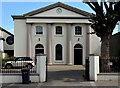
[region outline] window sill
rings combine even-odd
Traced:
[[[55,63],[63,63],[64,61],[63,60],[59,60],[57,61],[56,59]]]
[[[34,36],[39,37],[43,37],[43,34],[37,34]]]
[[[58,34],[58,36],[56,33],[55,37],[63,37],[65,35],[62,35]]]
[[[74,35],[74,37],[83,37],[83,35]]]

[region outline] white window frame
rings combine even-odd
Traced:
[[[58,35],[63,35],[63,28],[62,26],[55,26],[55,34]],[[61,27],[62,28],[61,32],[62,32],[61,34],[57,34],[57,27]]]
[[[39,25],[35,27],[36,31],[35,32],[36,35],[43,35],[43,26],[39,26]],[[42,34],[37,34],[37,27],[41,27],[42,29]]]
[[[83,34],[83,27],[79,25],[76,25],[74,28],[74,35],[77,36],[82,36]],[[76,34],[76,27],[81,27],[81,34]]]

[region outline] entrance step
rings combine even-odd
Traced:
[[[85,66],[81,65],[51,65],[47,67],[48,69],[48,71],[60,71],[65,70],[63,71],[68,70],[85,70]]]

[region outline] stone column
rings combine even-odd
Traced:
[[[89,39],[90,35],[89,37],[90,33],[89,35],[90,31],[90,26],[88,25],[86,25],[86,57],[89,57],[90,50],[89,48],[90,42],[89,44]]]
[[[66,46],[67,48],[66,52],[67,50],[67,58],[66,56],[67,60],[67,64],[69,65],[72,65],[72,32],[71,34],[72,28],[72,24],[67,24],[67,41]]]
[[[27,51],[27,56],[31,58],[32,58],[32,24],[27,24],[27,49],[26,53]]]
[[[47,51],[46,49],[47,53],[47,60],[49,65],[52,65],[52,58],[53,60],[52,55],[52,24],[48,23],[47,26],[47,31],[46,29],[47,33],[47,37],[46,40],[47,38],[46,46],[47,48],[46,47]]]

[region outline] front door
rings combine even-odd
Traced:
[[[76,44],[74,47],[74,65],[82,65],[82,46],[80,44]]]

